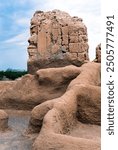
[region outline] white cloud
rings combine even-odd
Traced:
[[[15,20],[16,25],[23,26],[27,26],[27,28],[30,24],[30,19],[28,18],[22,18],[24,17],[20,18],[17,17]]]
[[[18,45],[22,45],[23,46],[24,44],[24,47],[27,43],[27,39],[28,41],[29,36],[28,32],[25,31],[25,32],[10,38],[11,39],[6,39],[8,40],[4,41],[4,43],[9,44]]]

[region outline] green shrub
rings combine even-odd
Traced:
[[[28,73],[26,72],[28,71],[23,70],[23,71],[20,70],[8,69],[5,71],[0,71],[0,80],[1,80],[5,77],[11,80],[15,80],[15,79],[20,77]]]

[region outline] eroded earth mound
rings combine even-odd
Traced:
[[[91,62],[83,64],[81,67],[72,66],[68,66],[59,68],[52,68],[42,69],[37,71],[35,75],[27,75],[23,77],[19,80],[14,81],[11,85],[4,86],[4,90],[1,89],[0,94],[0,108],[27,109],[33,109],[31,113],[31,117],[29,123],[27,134],[39,133],[39,135],[36,139],[33,145],[33,150],[47,150],[51,149],[64,150],[77,150],[81,147],[82,150],[88,150],[92,148],[92,150],[100,150],[100,127],[99,127],[101,119],[100,118],[100,98],[101,94],[100,81],[101,83],[100,74],[100,63]],[[81,126],[83,131],[88,131],[83,134],[80,130]],[[97,130],[97,136],[98,137],[94,138],[96,135],[93,131]],[[88,138],[85,134],[91,135]],[[81,133],[79,136],[79,132]]]
[[[23,77],[20,79],[15,81],[10,84],[10,81],[6,83],[7,82],[0,82],[0,87],[4,87],[5,88],[0,88],[0,108],[5,108],[24,109],[30,109],[30,110],[35,106],[44,102],[47,100],[55,98],[62,96],[65,92],[70,81],[79,75],[80,71],[79,71],[78,67],[74,66],[67,66],[63,68],[54,68],[42,69],[36,72],[35,75],[32,75],[28,74]]]
[[[80,72],[78,76],[73,80],[72,80],[67,89],[65,93],[60,97],[55,99],[49,100],[35,107],[32,111],[29,127],[28,132],[31,133],[40,132],[39,135],[35,141],[33,148],[35,150],[47,150],[51,149],[64,150],[79,150],[81,147],[81,150],[100,150],[100,134],[97,138],[91,138],[92,135],[89,137],[83,137],[82,139],[81,135],[77,134],[73,137],[73,132],[78,131],[80,126],[80,122],[81,122],[88,125],[88,129],[90,127],[91,133],[92,134],[92,129],[89,124],[100,125],[100,120],[101,122],[100,115],[100,97],[101,93],[100,82],[100,64],[94,63],[88,63],[81,66],[83,67],[78,67],[79,72]],[[83,134],[87,134],[86,132]]]

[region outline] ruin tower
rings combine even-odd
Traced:
[[[88,44],[87,29],[83,22],[82,23],[82,19],[77,17],[78,16],[71,17],[68,13],[58,10],[55,10],[46,12],[40,11],[36,11],[32,19],[31,18],[30,35],[31,35],[28,41],[29,42],[28,51],[29,56],[28,63],[28,72],[32,74],[39,69],[44,68],[55,67],[59,67],[68,65],[73,64],[77,66],[81,66],[86,60],[89,60],[88,55],[88,51],[89,47]]]

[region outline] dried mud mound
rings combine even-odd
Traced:
[[[33,150],[48,150],[52,149],[59,150],[95,150],[100,150],[100,135],[96,136],[94,131],[97,130],[100,132],[99,126],[101,121],[100,116],[100,101],[101,97],[100,78],[100,65],[99,63],[95,63],[91,62],[93,63],[88,63],[83,65],[82,67],[78,67],[79,73],[79,74],[75,79],[70,82],[66,91],[61,97],[47,101],[35,107],[32,111],[32,112],[29,124],[28,133],[34,133],[39,132],[39,136],[36,139],[33,145]],[[47,78],[48,74],[46,75],[46,73],[44,78],[42,75],[42,80],[45,78]],[[83,133],[82,133],[81,129],[85,130],[87,132]],[[60,72],[62,69],[64,68],[60,68]],[[85,134],[89,134],[86,137]],[[48,79],[52,81],[53,79]],[[52,82],[55,83],[55,80]],[[93,127],[91,126],[94,125]]]
[[[101,79],[100,80],[101,72],[100,63],[91,62],[83,64],[81,67],[71,66],[73,65],[59,68],[50,68],[38,70],[34,75],[27,75],[18,80],[11,82],[0,82],[0,108],[24,109],[24,110],[33,108],[30,119],[26,134],[40,133],[39,134],[34,143],[32,149],[35,150],[48,150],[52,149],[59,150],[100,150],[100,124],[101,120],[100,116],[101,108],[100,104],[101,94],[101,89],[100,85]]]
[[[31,74],[26,75],[20,79],[13,82],[9,81],[10,82],[0,82],[0,108],[4,108],[25,109],[23,110],[30,109],[30,111],[33,107],[47,100],[59,97],[64,94],[70,81],[72,80],[79,75],[79,71],[78,67],[72,66],[67,66],[69,67],[60,68],[56,68],[42,69],[36,72],[35,75],[29,75]]]

